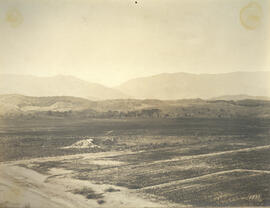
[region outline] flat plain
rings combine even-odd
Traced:
[[[227,118],[189,118],[177,119],[155,118],[101,119],[86,118],[82,119],[50,118],[32,119],[2,119],[0,125],[0,141],[1,179],[0,189],[3,197],[0,197],[0,207],[43,207],[79,207],[223,207],[270,206],[270,139],[270,119],[244,118],[239,119]],[[22,197],[14,187],[23,190]],[[19,181],[20,176],[26,180]]]

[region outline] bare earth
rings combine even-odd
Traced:
[[[144,197],[135,191],[122,187],[103,184],[95,184],[88,181],[71,178],[73,171],[59,168],[51,168],[48,174],[42,174],[30,169],[19,166],[23,164],[31,167],[31,163],[36,162],[67,160],[73,159],[79,156],[91,163],[96,164],[98,163],[105,164],[113,163],[113,161],[98,160],[98,156],[104,156],[109,154],[107,153],[90,153],[88,154],[63,156],[57,157],[53,157],[2,163],[0,165],[0,207],[33,207],[46,208],[79,207],[83,208],[96,207],[131,207],[172,207],[172,204],[160,204],[160,202],[155,202],[149,198]],[[106,203],[100,204],[94,199],[88,199],[81,195],[75,194],[70,191],[81,187],[89,187],[97,193],[103,193],[103,199]],[[105,190],[109,188],[120,190],[116,192],[105,192]],[[108,155],[115,155],[112,153]]]
[[[270,153],[269,127],[270,120],[246,119],[241,120],[227,119],[194,119],[172,120],[168,119],[138,120],[103,120],[65,121],[61,120],[29,121],[21,122],[12,120],[0,127],[0,208],[43,208],[71,207],[142,208],[215,207],[270,207],[270,167],[269,163]]]

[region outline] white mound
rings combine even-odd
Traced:
[[[81,140],[75,143],[70,146],[64,147],[65,148],[76,148],[80,149],[87,148],[99,148],[99,146],[94,144],[93,141],[93,139],[84,139],[86,140]]]

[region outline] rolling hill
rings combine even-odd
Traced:
[[[90,100],[76,97],[61,96],[47,97],[33,97],[14,94],[8,95],[0,95],[0,118],[33,117],[54,117],[105,118],[147,118],[151,117],[170,118],[236,118],[245,117],[268,118],[270,117],[270,101],[264,100],[241,100],[237,101],[215,100],[190,99],[180,100],[149,100],[123,99],[113,100],[91,101]]]
[[[226,101],[232,100],[236,101],[241,100],[270,100],[270,97],[262,96],[253,96],[241,94],[242,95],[227,95],[211,98],[211,100],[228,100]]]

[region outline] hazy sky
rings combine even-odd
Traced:
[[[247,0],[137,0],[137,4],[131,0],[0,0],[0,73],[30,74],[44,76],[59,74],[73,75],[89,81],[102,83],[108,86],[116,85],[131,78],[167,72],[217,73],[236,71],[247,71],[270,70],[270,0],[264,0],[251,1]]]

